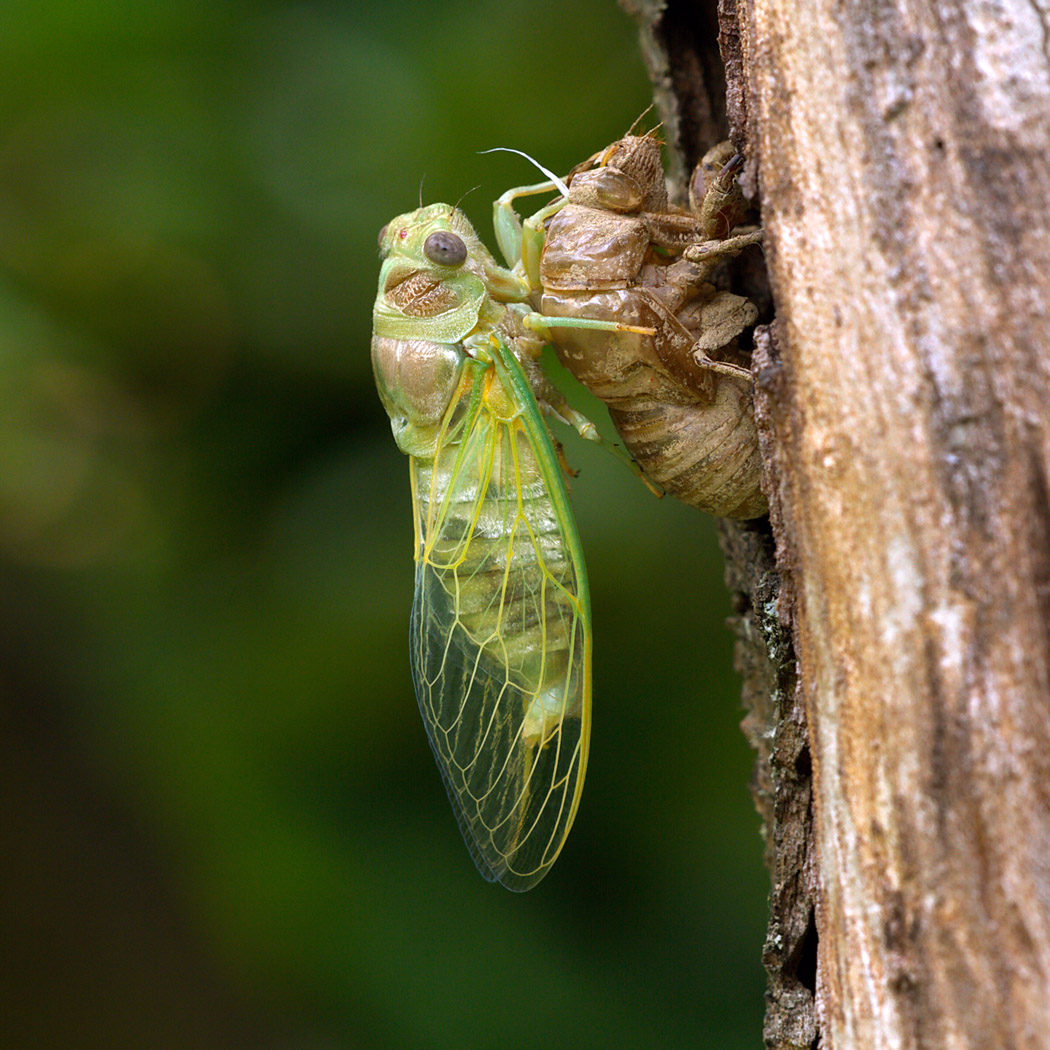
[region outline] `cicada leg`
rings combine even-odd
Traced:
[[[564,205],[567,199],[562,197],[543,208],[522,222],[514,206],[514,201],[522,197],[558,191],[560,187],[556,182],[549,180],[542,183],[514,188],[505,192],[494,203],[494,214],[493,221],[497,242],[504,257],[512,268],[522,267],[523,274],[533,291],[540,288],[540,259],[544,242],[544,223]]]
[[[651,492],[659,498],[665,494],[664,490],[649,478],[638,464],[620,445],[606,440],[602,437],[594,423],[581,413],[571,408],[564,399],[558,398],[559,403],[554,405],[545,400],[539,403],[544,414],[574,428],[582,438],[596,442],[606,449],[642,481]],[[561,443],[555,440],[555,450],[562,468],[569,477],[576,477],[578,472],[570,467],[564,456]]]
[[[644,483],[649,490],[659,498],[665,494],[664,489],[651,479],[637,462],[620,445],[607,441],[601,436],[593,422],[581,413],[571,408],[560,393],[549,384],[545,384],[540,406],[544,413],[574,428],[583,438],[597,442],[612,454]],[[591,319],[550,317],[537,313],[527,313],[521,318],[525,328],[543,334],[549,334],[549,329],[559,327],[571,327],[610,331],[627,332],[650,336],[654,334],[655,329]],[[559,444],[558,453],[563,467],[570,476],[576,475],[565,463]]]
[[[561,327],[616,332],[625,332],[648,336],[656,335],[654,328],[630,325],[612,321],[571,317],[553,317],[534,312],[523,316],[523,323],[527,329],[543,334],[548,334],[550,329]]]
[[[522,243],[520,247],[524,276],[533,292],[541,290],[542,285],[540,273],[541,261],[546,236],[545,223],[567,203],[567,197],[553,202],[526,219],[523,225]]]
[[[648,336],[656,334],[654,328],[634,326],[612,321],[571,317],[552,317],[536,312],[523,314],[521,320],[524,328],[550,339],[551,328],[572,328],[616,332],[625,332]],[[561,395],[551,387],[551,392],[547,402],[554,417],[574,427],[581,436],[589,440],[602,441],[596,428],[585,416],[571,408]]]
[[[705,280],[719,263],[725,259],[736,255],[748,246],[762,242],[764,230],[758,230],[719,240],[707,240],[686,247],[683,253],[683,257],[701,267],[701,275]]]
[[[573,427],[581,437],[587,440],[598,442],[603,441],[595,424],[584,415],[571,407],[564,399],[559,396],[554,398],[555,404],[546,398],[540,404],[542,411],[547,415],[566,425]]]
[[[737,178],[744,166],[744,157],[735,151],[732,143],[725,141],[708,151],[694,170],[689,187],[690,208],[700,217],[706,239],[727,238],[732,229],[743,222],[751,206],[744,196]]]

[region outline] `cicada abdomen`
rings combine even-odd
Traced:
[[[567,202],[547,220],[539,272],[538,306],[544,317],[602,320],[654,331],[651,335],[553,325],[548,332],[564,365],[608,406],[615,426],[634,459],[654,482],[682,501],[720,516],[747,519],[766,513],[767,504],[760,487],[761,465],[753,413],[751,375],[736,353],[736,337],[758,317],[750,300],[716,288],[708,279],[719,262],[761,238],[760,231],[730,237],[746,205],[735,182],[740,158],[715,159],[716,150],[707,156],[707,186],[693,213],[671,208],[668,202],[658,140],[651,136],[627,136],[570,175]]]

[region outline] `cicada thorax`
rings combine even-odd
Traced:
[[[629,451],[650,478],[676,497],[709,513],[746,519],[765,513],[749,371],[735,363],[737,335],[758,317],[751,302],[708,283],[714,263],[683,258],[683,250],[723,239],[736,219],[735,172],[722,167],[709,181],[707,214],[691,214],[669,207],[656,139],[631,136],[615,144],[600,157],[599,167],[573,173],[568,203],[548,221],[541,263],[539,310],[546,316],[603,320],[655,330],[653,335],[551,327],[551,338],[564,365],[610,408],[612,420]]]

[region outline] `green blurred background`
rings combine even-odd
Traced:
[[[1,1043],[13,1048],[423,1048],[758,1047],[764,987],[759,963],[766,885],[726,619],[728,609],[712,522],[687,507],[653,499],[611,456],[566,436],[579,526],[590,567],[595,629],[595,722],[588,784],[570,843],[545,883],[527,896],[512,895],[478,877],[457,832],[416,711],[406,658],[412,536],[407,472],[373,388],[368,352],[379,226],[424,198],[454,200],[479,183],[463,205],[491,244],[490,201],[504,189],[537,178],[521,158],[477,151],[512,145],[561,172],[622,134],[650,101],[631,21],[609,0],[352,4],[38,0],[4,5],[0,28],[0,557],[3,874]]]

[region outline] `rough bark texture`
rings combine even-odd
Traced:
[[[743,679],[742,696],[747,715],[741,727],[757,755],[752,792],[764,825],[766,862],[771,876],[770,916],[762,957],[768,980],[765,1040],[770,1047],[807,1047],[815,1043],[816,1027],[813,997],[817,944],[814,920],[817,875],[812,848],[811,762],[806,714],[797,678],[792,636],[792,600],[781,588],[769,520],[750,523],[720,522],[720,534],[735,611],[731,621],[738,637],[735,661]],[[739,47],[732,44],[733,22],[723,18],[720,32],[715,6],[622,0],[640,22],[642,50],[654,84],[654,94],[667,143],[672,189],[711,145],[727,136],[749,157]],[[732,264],[732,289],[753,299],[767,321],[773,312],[761,253],[752,249]],[[768,351],[769,334],[758,329],[757,383],[775,389],[783,373]],[[756,417],[764,447],[770,442],[770,421],[759,402]],[[724,68],[719,46],[727,57]]]
[[[815,1029],[800,992],[794,1031],[789,991],[771,974],[769,1046],[977,1048],[1050,1047],[1050,44],[1048,9],[1018,0],[961,0],[953,5],[890,0],[848,6],[831,0],[722,0],[722,39],[729,82],[725,101],[758,182],[777,321],[758,341],[756,403],[766,458],[781,589],[769,591],[798,648],[800,696],[772,654],[775,737],[797,756],[793,775],[774,745],[763,784],[774,875],[772,946],[780,907],[789,909],[788,935],[799,936],[798,902],[816,887],[815,934],[802,932],[796,990],[805,988],[809,953],[817,944]],[[806,819],[797,793],[806,750],[788,730],[807,718],[813,772],[814,852],[782,825]],[[653,41],[664,23],[704,25],[692,6],[669,4],[649,16]],[[760,574],[751,574],[745,621],[762,634]],[[664,78],[682,107],[690,96],[676,92],[676,58]],[[777,790],[795,790],[794,806],[777,805]],[[786,876],[801,895],[785,899]]]

